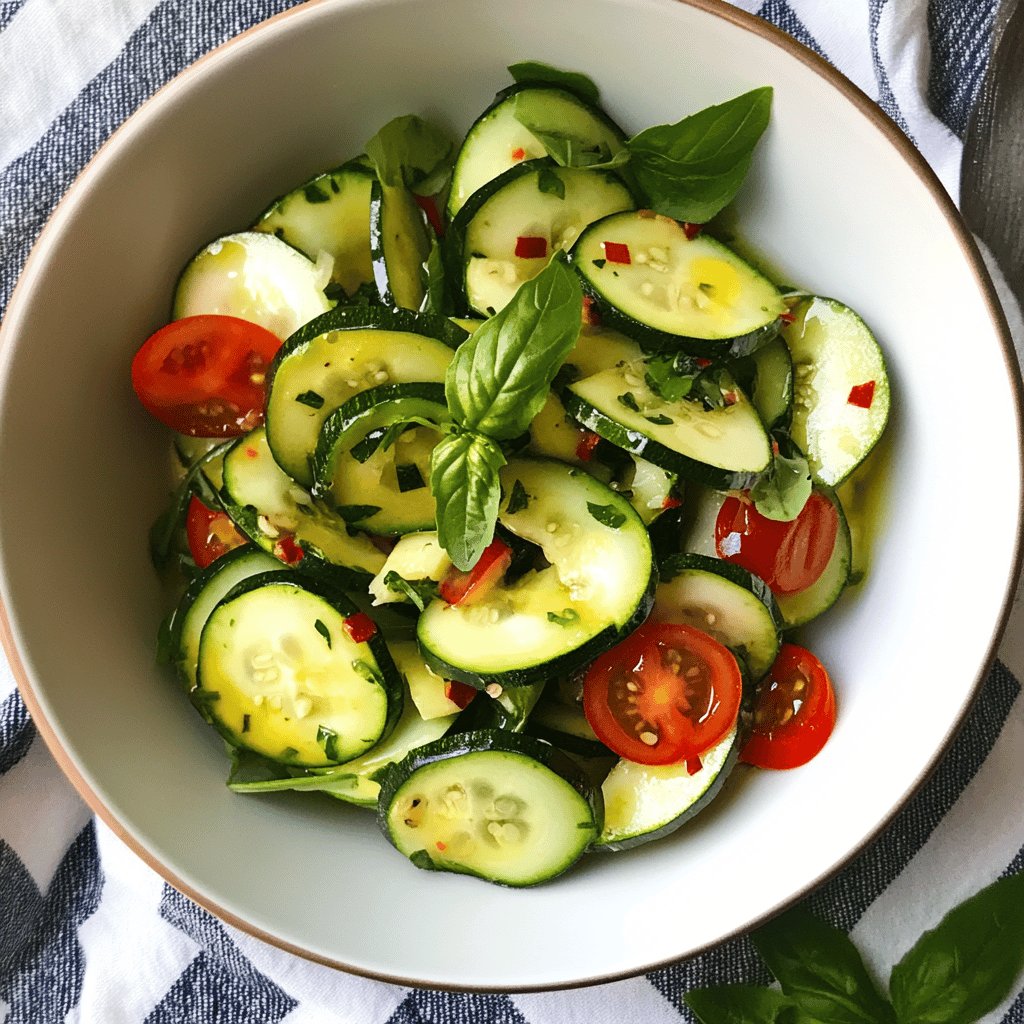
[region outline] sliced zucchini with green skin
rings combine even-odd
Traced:
[[[630,502],[645,525],[649,526],[669,507],[678,483],[677,475],[638,456],[631,456],[632,468],[621,481],[621,488],[628,492]]]
[[[596,736],[579,705],[566,703],[556,697],[545,696],[538,703],[530,717],[526,732],[571,754],[589,758],[613,756],[611,752]]]
[[[357,444],[373,432],[394,424],[412,423],[412,417],[441,424],[451,421],[441,383],[381,385],[355,395],[325,419],[313,458],[314,494],[343,511],[346,522],[381,535],[398,535],[432,529],[435,524],[435,501],[428,485],[432,452],[443,433],[424,424],[411,425],[389,444],[378,443],[373,453],[360,452]]]
[[[225,458],[222,496],[225,507],[238,527],[256,544],[284,562],[301,570],[331,574],[340,585],[363,589],[383,565],[386,557],[363,534],[351,534],[343,519],[328,511],[281,470],[272,456],[263,427],[259,428],[235,442]]]
[[[708,411],[700,401],[683,400],[668,402],[651,390],[645,379],[645,365],[642,360],[615,367],[569,385],[564,394],[565,407],[575,419],[610,442],[671,472],[722,490],[747,488],[770,465],[771,451],[769,437],[748,398],[737,388],[732,389],[733,404]]]
[[[853,310],[832,298],[810,297],[794,308],[795,320],[783,330],[783,337],[792,355],[795,377],[795,393],[791,432],[793,440],[806,453],[814,480],[832,487],[837,486],[864,460],[883,432],[888,418],[890,391],[884,357],[871,331]]]
[[[604,321],[650,348],[679,348],[699,356],[746,355],[776,335],[787,308],[778,289],[738,255],[705,233],[690,239],[677,221],[646,211],[614,214],[588,226],[569,255]]]
[[[700,768],[691,775],[692,761],[678,765],[656,766],[643,765],[621,759],[601,784],[605,807],[605,819],[603,829],[594,846],[595,850],[613,852],[627,850],[671,834],[705,808],[718,793],[738,759],[739,752],[738,733],[735,726],[726,737],[699,758]]]
[[[652,621],[690,625],[707,633],[732,651],[746,667],[751,678],[756,682],[766,674],[775,660],[781,641],[781,616],[774,596],[765,582],[741,567],[719,559],[697,554],[679,554],[661,563],[659,583],[651,616]]]
[[[773,339],[749,356],[740,361],[737,370],[737,379],[744,380],[742,375],[748,368],[751,382],[748,392],[755,408],[767,430],[788,425],[793,405],[793,367],[788,347],[781,336]]]
[[[246,545],[228,552],[215,561],[192,580],[176,608],[172,628],[173,647],[177,669],[189,690],[195,685],[201,632],[213,608],[238,583],[257,574],[273,571],[284,571],[285,567],[276,559],[257,547]]]
[[[408,685],[410,697],[419,715],[424,721],[455,716],[463,709],[447,696],[448,682],[431,671],[424,662],[414,640],[404,640],[388,643],[396,666]]]
[[[386,838],[418,868],[470,874],[498,884],[518,887],[534,885],[556,877],[574,864],[600,832],[603,818],[600,790],[593,787],[567,756],[539,740],[495,730],[457,734],[412,751],[406,759],[383,770],[377,820]]]
[[[403,590],[390,587],[386,581],[391,573],[405,581],[412,582],[426,581],[438,584],[452,565],[451,559],[441,546],[435,530],[419,533],[410,533],[401,538],[388,556],[384,565],[370,584],[369,589],[375,606],[386,604],[409,602],[409,597]]]
[[[607,327],[584,324],[575,346],[564,361],[579,370],[579,377],[588,377],[626,362],[630,362],[642,358],[644,352],[634,340],[619,332]]]
[[[309,488],[314,481],[309,458],[315,450],[324,419],[353,395],[384,383],[443,381],[455,347],[468,335],[448,319],[413,312],[350,307],[336,309],[307,325],[283,344],[270,368],[266,418],[267,435],[274,456],[281,468],[299,483]]]
[[[355,295],[361,286],[373,282],[370,249],[370,190],[375,179],[372,170],[354,161],[316,176],[275,201],[256,221],[252,230],[275,235],[315,261],[321,252],[327,252],[333,259],[331,281],[340,287],[348,297]]]
[[[430,252],[430,236],[424,215],[410,192],[400,186],[385,186],[374,179],[371,192],[369,229],[374,280],[383,303],[390,307],[418,310],[422,307],[426,293],[423,266]]]
[[[323,292],[329,276],[299,251],[275,236],[253,231],[228,235],[209,243],[186,266],[177,283],[173,304],[172,319],[204,314],[228,315],[257,323],[284,340],[302,326],[330,309],[331,304]]]
[[[457,305],[489,317],[504,308],[521,285],[545,268],[553,251],[570,249],[587,223],[618,210],[632,210],[636,204],[628,188],[613,172],[560,167],[551,159],[520,163],[475,193],[458,214],[449,234],[449,278],[463,293],[455,298]],[[521,238],[537,239],[537,256],[517,255]]]
[[[202,631],[193,700],[229,742],[286,765],[313,767],[343,763],[368,751],[390,732],[402,711],[403,695],[401,681],[380,633],[359,644],[350,637],[344,622],[358,610],[342,593],[319,582],[276,573],[253,576],[234,587],[211,613]]]
[[[549,565],[541,570],[530,570],[511,583],[500,583],[481,598],[467,605],[450,605],[439,599],[429,604],[417,623],[417,637],[425,660],[437,674],[479,687],[492,683],[508,686],[522,685],[575,670],[609,648],[648,616],[656,573],[647,531],[626,499],[583,471],[552,460],[513,459],[501,471],[502,500],[497,521],[506,531],[540,547]]]
[[[529,452],[540,457],[547,457],[575,465],[583,465],[577,454],[581,441],[586,437],[583,429],[569,417],[560,398],[552,392],[539,412],[534,418],[529,427],[530,439]]]
[[[612,156],[624,147],[624,134],[605,113],[569,91],[536,83],[521,83],[499,92],[493,104],[471,126],[460,149],[453,171],[447,206],[449,218],[453,218],[476,191],[522,161],[546,157],[545,145],[516,116],[517,108],[522,118],[539,127],[545,124],[551,132],[570,135],[588,148],[607,151]]]
[[[499,729],[512,733],[523,732],[537,703],[544,692],[546,682],[541,681],[525,685],[503,687],[492,683],[485,694],[474,699],[462,713],[452,731],[465,732],[481,729]]]

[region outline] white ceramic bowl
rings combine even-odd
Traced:
[[[712,0],[324,0],[283,15],[205,58],[146,104],[100,152],[59,207],[36,247],[9,308],[0,345],[0,556],[5,644],[34,717],[62,766],[100,816],[169,881],[224,918],[285,948],[359,973],[432,985],[491,989],[559,986],[627,975],[682,957],[749,927],[822,880],[879,830],[922,780],[961,719],[992,655],[1017,560],[1021,499],[1019,396],[1014,358],[978,254],[936,181],[897,130],[833,70],[766,25]],[[270,197],[354,153],[387,118],[413,110],[462,132],[506,80],[505,64],[527,57],[587,71],[597,79],[610,112],[628,131],[663,122],[764,83],[776,88],[772,123],[738,204],[743,232],[790,281],[845,299],[874,327],[888,355],[895,391],[889,493],[871,575],[811,636],[814,648],[833,669],[841,698],[838,729],[822,755],[804,770],[780,774],[747,772],[703,817],[673,838],[621,856],[592,856],[565,878],[533,891],[508,891],[463,877],[418,872],[383,841],[370,814],[323,799],[284,794],[253,799],[228,792],[221,744],[153,663],[154,634],[164,606],[146,555],[146,528],[165,500],[163,430],[134,402],[127,373],[132,352],[166,318],[174,276],[199,244],[248,223]]]

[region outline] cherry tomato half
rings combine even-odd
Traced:
[[[761,515],[747,496],[727,497],[720,508],[715,527],[716,550],[720,558],[737,564],[763,579],[775,594],[791,594],[806,589],[820,578],[832,555],[839,527],[838,514],[833,504],[822,494],[813,491],[798,517],[788,523],[772,520]]]
[[[741,760],[758,767],[777,769],[795,768],[808,762],[820,752],[833,730],[836,716],[836,704],[834,690],[827,672],[819,660],[804,648],[786,642],[781,648],[774,664],[761,684],[754,713],[753,730],[741,753]]]
[[[186,532],[190,552],[195,563],[200,568],[204,568],[229,551],[245,543],[245,539],[225,512],[208,508],[197,496],[193,495],[189,504],[186,520]]]
[[[186,317],[160,329],[144,342],[132,361],[131,376],[136,394],[147,411],[174,430],[190,436],[211,437],[239,436],[259,425],[263,417],[267,372],[281,341],[264,327],[238,318],[216,315]]]
[[[722,645],[706,634],[687,625],[648,622],[592,664],[584,680],[584,712],[597,737],[618,755],[638,763],[654,765],[678,763],[698,756],[725,737],[738,717],[743,683],[735,657]]]

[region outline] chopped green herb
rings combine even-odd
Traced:
[[[304,515],[309,516],[315,515],[315,511],[310,505],[303,503],[296,503],[295,507],[297,511]]]
[[[575,623],[580,619],[578,614],[573,608],[564,608],[561,614],[548,611],[547,616],[548,621],[556,623],[563,626],[568,626]]]
[[[506,514],[514,514],[520,512],[528,506],[529,501],[529,497],[521,481],[517,478],[513,485],[506,508]]]
[[[251,718],[250,714],[243,714],[241,731],[243,734],[248,732],[250,728],[250,722]]]
[[[360,676],[367,681],[383,688],[384,682],[378,669],[362,659],[353,660],[351,667]]]
[[[415,464],[410,463],[396,466],[396,472],[399,491],[403,493],[416,490],[421,489],[426,485],[420,470]]]
[[[640,407],[634,395],[630,391],[618,396],[617,399],[620,404],[633,411],[638,412],[640,411]]]
[[[422,612],[428,604],[438,596],[438,583],[430,579],[412,580],[406,580],[395,571],[391,569],[385,576],[383,581],[385,586],[390,590],[403,595]]]
[[[714,285],[709,283],[701,282],[698,286],[701,291],[707,294],[713,293],[715,289]]]
[[[550,168],[545,166],[538,173],[538,190],[543,193],[554,195],[563,200],[565,199],[565,184],[561,177]]]
[[[409,855],[409,859],[415,867],[424,870],[437,870],[436,866],[428,853],[425,849],[420,849],[415,851]]]
[[[622,526],[626,520],[626,516],[612,505],[600,505],[588,501],[587,506],[589,512],[593,518],[603,525],[613,529],[617,529]]]
[[[603,258],[593,259],[592,263],[595,267],[599,269],[603,269],[606,264],[607,260]]]
[[[285,759],[291,759],[298,755],[298,751],[295,747],[287,746],[282,749],[281,757]]]
[[[325,756],[328,760],[334,761],[338,760],[338,735],[335,730],[323,725],[319,725],[316,737],[317,743],[323,748]]]
[[[303,189],[303,194],[306,201],[311,204],[316,204],[328,202],[330,197],[317,184],[309,183]]]
[[[295,401],[314,409],[318,409],[322,408],[324,404],[324,400],[323,396],[316,392],[311,390],[307,390],[297,395]]]
[[[349,454],[356,461],[361,464],[365,463],[379,448],[386,432],[383,428],[372,431],[350,449]]]
[[[370,518],[381,511],[381,507],[372,505],[335,505],[335,512],[347,523],[356,523]]]
[[[329,629],[318,617],[315,621],[314,626],[316,630],[325,640],[329,649],[332,649],[332,637]]]
[[[663,414],[658,414],[654,416],[645,416],[645,419],[653,424],[660,425],[670,425],[674,422],[673,419]]]
[[[323,291],[326,298],[332,302],[339,303],[343,301],[346,297],[346,293],[340,284],[334,281],[330,281],[324,286]]]

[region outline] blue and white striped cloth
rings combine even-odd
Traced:
[[[89,814],[38,738],[0,653],[0,1021],[9,1024],[172,1024],[325,1024],[673,1024],[690,1018],[681,1001],[685,991],[711,983],[770,980],[747,939],[737,939],[684,963],[632,980],[577,991],[507,996],[412,990],[349,976],[278,951],[218,921],[170,888]],[[210,48],[287,7],[289,0],[0,0],[0,314],[30,248],[61,196],[102,141],[155,90]],[[807,901],[811,909],[850,932],[882,977],[925,928],[933,926],[950,907],[1000,875],[1024,870],[1024,816],[1020,799],[1024,759],[1024,608],[1019,595],[999,659],[962,731],[930,780],[877,841]],[[742,0],[740,6],[773,22],[840,68],[878,103],[914,141],[956,198],[962,135],[986,65],[997,0]],[[1024,992],[1019,990],[985,1021],[1024,1024]],[[1007,310],[1021,340],[1020,313],[1003,287]]]

